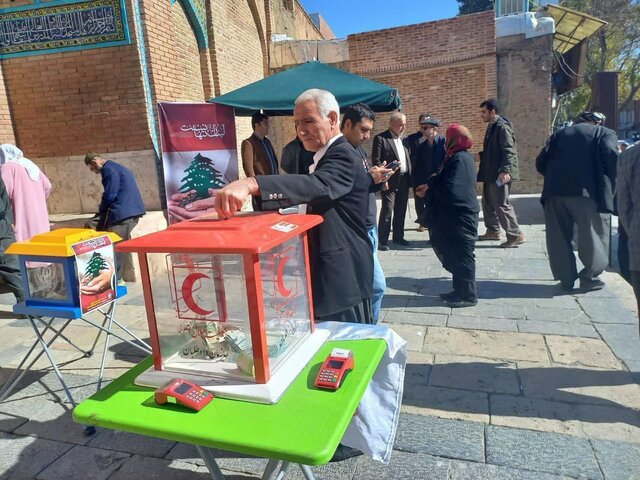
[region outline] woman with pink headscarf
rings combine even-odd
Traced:
[[[427,183],[416,188],[416,195],[426,195],[426,205],[424,223],[429,229],[431,241],[434,251],[445,269],[453,275],[453,291],[439,295],[447,305],[453,308],[473,306],[477,304],[477,297],[475,275],[475,257],[474,253],[478,222],[479,207],[476,195],[476,171],[473,156],[467,151],[472,145],[472,138],[467,128],[454,122],[447,130],[445,141],[446,155],[437,173],[430,178]]]
[[[14,145],[3,143],[0,147],[0,156],[1,174],[11,201],[14,214],[14,226],[15,236],[18,241],[27,240],[37,234],[49,231],[50,227],[46,200],[50,193],[52,188],[49,180],[34,162],[24,157],[22,151]]]

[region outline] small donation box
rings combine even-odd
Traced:
[[[119,243],[116,250],[137,253],[139,257],[154,364],[153,368],[138,377],[136,384],[158,388],[174,378],[188,379],[217,395],[264,403],[274,403],[317,351],[328,336],[328,332],[314,330],[313,312],[307,238],[307,231],[322,222],[322,217],[315,215],[283,215],[276,213],[250,213],[226,219],[206,216],[173,225],[165,230]]]
[[[69,309],[76,312],[77,317],[116,299],[115,272],[113,244],[121,240],[119,236],[110,232],[98,232],[88,229],[64,228],[36,235],[29,240],[13,243],[5,252],[18,255],[25,298],[24,306],[28,307]],[[22,312],[23,306],[19,305],[13,310]]]

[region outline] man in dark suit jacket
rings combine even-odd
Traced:
[[[285,173],[292,174],[305,174],[309,173],[309,168],[313,161],[314,152],[310,152],[305,149],[300,139],[296,137],[296,138],[287,144],[283,149],[281,157],[281,168]]]
[[[425,140],[426,142],[426,137],[423,129],[422,122],[432,117],[431,114],[426,112],[420,114],[418,120],[419,130],[405,137],[404,142],[409,151],[412,167],[412,173],[415,174],[415,168],[417,161],[417,155],[420,147]],[[414,201],[417,219],[415,223],[420,223],[419,220],[422,217],[424,209],[424,199],[415,194],[415,187],[414,190]],[[420,225],[417,230],[420,232],[424,231],[427,227]],[[413,182],[415,185],[415,177],[413,174],[412,177]]]
[[[221,217],[227,218],[241,209],[245,199],[252,194],[266,211],[306,203],[308,212],[321,215],[325,221],[309,233],[309,245],[314,311],[317,319],[358,323],[372,323],[371,306],[373,275],[372,247],[369,241],[365,224],[369,200],[369,178],[355,149],[339,132],[339,106],[333,95],[327,91],[312,89],[301,94],[295,102],[294,115],[298,135],[307,150],[316,152],[308,175],[256,176],[235,181],[221,189],[215,197],[215,209]]]
[[[379,166],[384,163],[388,165],[396,161],[400,163],[399,167],[389,179],[386,187],[382,192],[382,206],[378,226],[379,244],[378,249],[384,251],[390,250],[388,243],[391,227],[393,220],[393,242],[398,245],[408,246],[409,242],[404,239],[404,225],[407,207],[411,170],[410,152],[403,143],[402,139],[406,126],[406,116],[399,112],[394,112],[391,116],[388,130],[374,137],[372,153],[372,164]]]
[[[613,191],[616,174],[617,150],[617,137],[615,132],[602,126],[605,116],[596,112],[583,112],[572,126],[563,128],[551,136],[536,160],[536,169],[545,178],[541,198],[545,214],[546,238],[550,267],[555,279],[560,280],[562,289],[569,291],[573,289],[575,280],[579,277],[581,290],[596,290],[604,287],[604,283],[597,278],[609,264],[610,215],[613,210]],[[578,274],[572,244],[576,224],[578,233],[577,244],[579,256],[584,267]]]

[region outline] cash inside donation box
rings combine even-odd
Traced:
[[[136,380],[136,384],[158,387],[172,378],[188,378],[218,395],[263,403],[275,403],[282,394],[326,340],[328,333],[314,328],[307,236],[307,231],[322,222],[322,217],[314,215],[282,215],[275,213],[238,215],[228,220],[207,216],[173,225],[168,229],[121,243],[118,250],[138,253],[139,258],[154,365]]]

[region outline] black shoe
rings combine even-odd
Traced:
[[[572,292],[574,289],[574,285],[573,283],[569,284],[569,283],[560,282],[558,285],[560,289],[566,292]]]
[[[446,305],[451,308],[461,308],[475,306],[478,302],[476,298],[468,299],[464,299],[456,296],[444,301]]]
[[[349,447],[341,444],[339,444],[333,456],[328,462],[336,462],[341,461],[357,456],[363,455],[363,452],[354,448]]]
[[[604,282],[598,279],[580,279],[580,289],[587,292],[593,291],[600,290],[604,288],[605,284]]]
[[[458,297],[455,291],[451,291],[451,292],[439,294],[439,298],[445,301],[450,301],[458,298]]]
[[[381,244],[378,246],[378,250],[381,251],[389,251],[390,249],[389,245],[383,244]]]
[[[410,245],[410,242],[404,239],[399,239],[397,240],[393,240],[393,243],[401,246],[405,246],[405,247]]]

